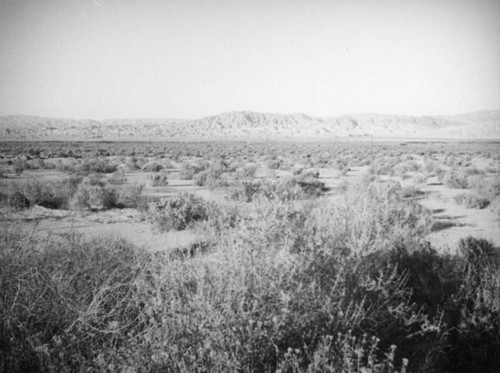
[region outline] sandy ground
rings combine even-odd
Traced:
[[[468,236],[472,236],[489,240],[493,242],[495,246],[500,247],[500,218],[491,208],[477,209],[470,209],[456,203],[453,197],[464,192],[463,190],[455,190],[436,185],[423,187],[422,190],[429,193],[426,198],[420,201],[421,204],[432,212],[435,220],[432,230],[428,238],[434,247],[445,250],[455,248],[459,240]]]
[[[203,239],[201,236],[191,231],[176,231],[161,233],[155,232],[152,225],[145,221],[141,213],[134,209],[111,210],[93,213],[87,213],[46,209],[38,205],[22,212],[10,213],[3,212],[3,225],[22,222],[19,229],[24,229],[28,232],[42,231],[63,237],[73,233],[91,236],[121,237],[140,247],[151,251],[166,250],[188,246]]]

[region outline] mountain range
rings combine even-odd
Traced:
[[[483,139],[496,140],[500,139],[500,110],[486,110],[469,113],[449,116],[410,116],[375,114],[360,114],[326,118],[311,117],[305,114],[273,114],[243,111],[232,112],[191,120],[158,118],[152,119],[121,119],[103,120],[50,118],[20,115],[4,116],[0,118],[0,140],[101,140],[120,141],[235,140],[324,140],[342,138],[383,138],[476,140]]]

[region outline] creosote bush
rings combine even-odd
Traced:
[[[469,185],[466,173],[459,173],[452,171],[448,171],[440,177],[443,183],[447,186],[451,188],[458,189],[466,189],[470,186]]]
[[[263,180],[245,180],[236,182],[234,186],[231,188],[230,197],[233,199],[248,202],[254,201],[256,199],[263,198],[269,200],[273,200],[290,201],[300,199],[304,197],[304,192],[295,177],[287,177],[282,179],[272,180],[265,179]],[[307,188],[309,184],[305,184]]]
[[[138,335],[146,326],[145,310],[141,298],[138,278],[143,277],[142,267],[148,262],[141,258],[142,254],[130,245],[122,241],[99,240],[85,241],[78,237],[72,237],[66,242],[27,235],[2,228],[1,237],[0,266],[0,371],[15,372],[77,371],[85,367],[93,371],[102,371],[110,368],[100,362],[98,356],[100,350],[109,352],[127,341],[130,335]]]
[[[136,208],[140,206],[142,202],[142,193],[144,188],[144,184],[131,184],[125,186],[118,191],[118,195],[116,199],[116,207],[125,208]]]
[[[35,205],[39,205],[43,207],[55,209],[68,209],[70,200],[78,188],[83,178],[76,176],[71,177],[58,181],[29,180],[25,182],[11,184],[5,201],[7,205],[15,209],[21,209],[31,207]]]
[[[476,196],[478,195],[470,194],[461,194],[456,196],[455,195],[454,199],[458,204],[463,205],[467,208],[472,208],[483,209],[487,207],[490,203],[490,202],[487,198]]]
[[[15,183],[11,184],[9,189],[6,194],[2,196],[2,203],[16,210],[28,208],[38,205],[46,208],[55,209],[92,209],[96,210],[114,208],[134,208],[140,206],[142,199],[142,191],[145,186],[136,184],[125,185],[118,189],[114,189],[103,180],[99,174],[90,174],[85,178],[74,175],[58,181],[29,180],[25,182]]]
[[[163,187],[168,186],[168,174],[165,170],[161,172],[157,172],[150,175],[151,182],[151,186],[154,187]]]
[[[115,190],[105,186],[87,181],[81,183],[75,193],[72,197],[70,203],[71,208],[76,209],[98,210],[110,208],[116,206],[117,195]]]
[[[102,158],[96,159],[88,159],[86,160],[75,168],[75,172],[80,175],[88,175],[92,173],[101,173],[99,174],[108,173],[114,173],[118,169],[117,165],[111,163],[108,159]]]
[[[147,214],[147,218],[159,231],[178,230],[184,230],[196,222],[208,220],[209,203],[203,199],[192,194],[183,192],[173,199],[163,199],[149,203]]]

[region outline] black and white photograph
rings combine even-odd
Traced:
[[[0,0],[0,373],[84,372],[127,373],[500,373],[500,0]]]

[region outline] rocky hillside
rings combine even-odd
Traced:
[[[363,138],[468,139],[500,139],[500,110],[477,112],[453,116],[427,116],[419,117],[373,114],[351,115],[329,118],[317,118],[302,114],[293,114],[287,115],[250,112],[231,112],[193,120],[163,119],[119,119],[99,121],[91,120],[55,119],[30,116],[8,116],[0,117],[0,140],[143,140],[147,141],[170,140],[217,140],[254,139],[267,140],[290,139],[328,139],[348,137]]]

